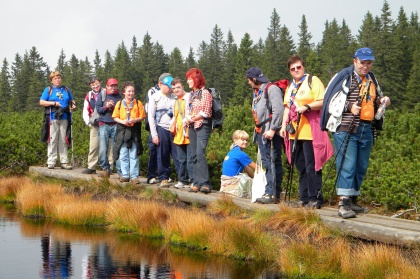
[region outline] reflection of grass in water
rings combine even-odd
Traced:
[[[303,278],[418,278],[420,261],[418,256],[411,258],[411,262],[405,258],[400,248],[374,244],[362,244],[354,245],[339,233],[324,226],[315,211],[290,208],[281,204],[279,213],[266,210],[247,211],[234,204],[230,198],[225,197],[209,205],[206,210],[197,207],[183,208],[176,206],[167,206],[168,202],[173,203],[175,198],[160,189],[152,191],[129,186],[125,188],[111,186],[104,182],[89,186],[93,193],[85,194],[88,187],[83,190],[80,181],[64,188],[57,184],[40,183],[39,179],[37,184],[25,181],[20,187],[11,187],[16,189],[16,203],[22,214],[46,216],[63,223],[89,225],[109,224],[109,228],[115,231],[156,238],[161,238],[164,242],[198,251],[204,251],[213,255],[222,255],[240,259],[260,261],[276,265],[288,276]],[[120,258],[133,254],[125,253],[131,248],[116,246],[114,253]],[[113,196],[128,196],[132,199],[108,198]],[[139,200],[135,197],[149,197],[149,200]],[[108,186],[114,188],[104,190]]]

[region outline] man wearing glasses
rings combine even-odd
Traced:
[[[361,185],[366,175],[373,139],[373,129],[382,129],[380,117],[378,122],[374,119],[380,104],[388,106],[390,102],[389,98],[383,95],[376,79],[371,70],[374,60],[373,51],[369,48],[359,48],[353,56],[353,64],[349,67],[342,70],[333,77],[328,86],[325,93],[321,121],[321,130],[328,130],[333,134],[337,174],[337,194],[340,198],[338,215],[344,219],[356,217],[356,213],[366,213],[370,210],[359,205],[357,200],[361,193]]]

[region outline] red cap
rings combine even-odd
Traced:
[[[114,78],[110,78],[110,80],[109,78],[106,84],[108,86],[114,85],[118,85],[118,81]]]

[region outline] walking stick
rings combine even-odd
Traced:
[[[298,117],[297,122],[295,136],[294,141],[292,146],[291,157],[290,167],[289,174],[288,183],[286,187],[285,200],[286,201],[288,195],[288,202],[290,203],[291,188],[293,176],[293,172],[295,156],[295,150],[298,137],[298,132],[301,116],[300,112],[299,114],[298,112]]]

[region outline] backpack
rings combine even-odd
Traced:
[[[96,107],[95,107],[91,117],[89,119],[89,124],[96,126],[98,126],[98,121],[100,116],[98,112],[97,111]],[[104,102],[106,98],[106,91],[103,87],[100,92],[101,96],[102,103],[104,103]]]
[[[217,89],[213,88],[206,88],[212,96],[212,129],[213,129],[217,128],[222,129],[223,122],[224,118],[223,113],[221,99],[221,95],[219,91]],[[201,90],[198,94],[198,97],[201,101]]]
[[[159,89],[157,85],[152,87],[151,87],[146,94],[146,102],[145,106],[148,106],[149,98],[149,94],[148,94],[150,91],[152,96],[156,91],[160,90]],[[150,132],[150,126],[148,121],[148,117],[146,117],[145,120],[145,130]]]

